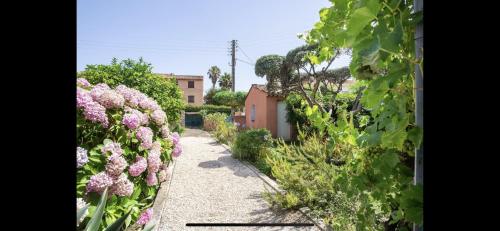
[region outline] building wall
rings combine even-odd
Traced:
[[[277,136],[277,122],[278,124],[277,117],[277,105],[278,97],[268,96],[266,105],[267,109],[267,127],[270,132],[271,132],[272,136],[272,137],[276,138]]]
[[[201,79],[177,79],[178,85],[181,89],[183,91],[185,102],[191,105],[199,106],[203,105],[203,80]],[[190,95],[194,96],[194,103],[188,103],[188,96],[191,96]],[[194,81],[194,88],[188,88],[188,81]]]
[[[267,94],[264,92],[254,87],[252,87],[249,92],[245,102],[245,106],[246,128],[267,128],[267,112],[266,114],[267,106]],[[252,115],[251,108],[254,103],[256,109],[255,112],[255,120],[253,123],[251,120]]]

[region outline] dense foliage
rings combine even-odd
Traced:
[[[203,127],[205,131],[210,131],[208,132],[215,131],[218,125],[224,123],[229,115],[222,113],[212,113],[210,114],[204,114],[203,117]]]
[[[205,114],[204,112],[203,118],[204,130],[211,132],[214,136],[218,142],[225,144],[231,144],[235,137],[237,132],[237,128],[233,123],[227,122],[228,114],[222,113],[215,113]]]
[[[212,84],[212,88],[215,88],[215,86],[220,76],[221,71],[220,70],[217,66],[211,66],[207,74],[213,85]]]
[[[204,103],[206,104],[213,105],[215,104],[213,100],[214,95],[219,92],[222,91],[226,90],[225,89],[219,88],[211,88],[205,93],[204,98]]]
[[[222,105],[214,105],[206,104],[201,106],[187,105],[185,109],[186,112],[198,112],[202,110],[204,110],[208,113],[207,114],[218,112],[223,113],[230,114],[231,110],[231,107]]]
[[[302,145],[291,147],[283,144],[277,149],[276,156],[268,158],[274,174],[281,186],[290,191],[283,196],[276,196],[274,201],[289,207],[307,205],[338,230],[409,230],[412,223],[423,224],[423,196],[422,185],[413,185],[414,150],[422,144],[422,128],[416,127],[414,115],[414,92],[415,68],[423,69],[423,60],[415,59],[414,34],[416,24],[422,19],[422,15],[413,12],[413,1],[383,0],[332,0],[333,6],[320,10],[320,20],[304,38],[309,44],[318,46],[320,53],[308,53],[305,57],[312,63],[329,62],[337,53],[336,48],[352,50],[352,61],[349,68],[353,77],[366,83],[366,89],[360,88],[355,98],[361,97],[360,104],[354,104],[350,108],[364,108],[370,114],[358,116],[363,110],[352,110],[348,113],[349,107],[339,108],[337,120],[333,120],[331,115],[316,107],[306,107],[305,112],[311,124],[318,132],[317,136],[304,137]]]
[[[220,77],[219,82],[219,87],[222,89],[226,90],[230,90],[232,87],[232,79],[230,74],[226,72]]]
[[[272,138],[271,137],[271,133],[266,129],[248,129],[238,133],[234,142],[231,148],[233,156],[238,159],[247,160],[251,162],[254,162],[261,158],[259,156],[262,149],[270,146]]]
[[[166,180],[166,169],[169,162],[181,153],[181,148],[178,144],[179,136],[169,131],[167,119],[167,115],[155,100],[135,89],[120,85],[113,89],[106,84],[100,83],[94,86],[84,79],[78,79],[77,96],[77,169],[77,207],[83,207],[84,204],[89,203],[88,213],[82,217],[81,224],[86,224],[93,215],[102,193],[107,187],[110,194],[104,215],[104,220],[101,228],[105,228],[127,212],[132,211],[125,222],[126,226],[135,221],[141,223],[139,213],[152,205],[158,188],[158,183]]]
[[[156,100],[163,110],[167,113],[170,125],[174,125],[179,121],[181,112],[185,105],[182,95],[182,92],[175,82],[175,80],[167,79],[159,75],[152,73],[152,68],[151,64],[145,62],[142,58],[137,61],[129,59],[123,60],[119,62],[115,57],[109,65],[87,65],[84,71],[77,73],[79,77],[87,79],[92,84],[105,83],[111,87],[115,87],[121,84],[138,90],[146,94]]]
[[[234,109],[241,109],[245,106],[246,92],[239,91],[235,92],[233,92],[228,90],[226,91],[221,91],[216,93],[213,97],[213,101],[215,105],[223,105],[228,106]]]

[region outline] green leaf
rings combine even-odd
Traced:
[[[399,48],[399,44],[403,41],[403,35],[402,26],[399,20],[395,20],[395,24],[393,30],[390,32],[380,33],[381,39],[381,46],[386,50],[394,52],[398,52]]]
[[[129,216],[132,210],[131,210],[123,216],[116,220],[114,223],[107,227],[105,231],[120,231],[121,228],[125,222],[125,221]]]
[[[372,81],[366,90],[361,99],[362,104],[367,108],[375,108],[379,106],[382,100],[389,89],[388,84],[388,83],[384,77],[380,77]]]
[[[416,185],[411,185],[407,190],[403,191],[400,200],[400,206],[402,210],[403,208],[405,218],[409,221],[418,224],[422,224],[423,220],[423,189],[421,184]]]
[[[87,204],[79,210],[77,212],[77,221],[81,221],[80,220],[87,210],[89,208],[90,204]]]
[[[416,148],[420,147],[421,142],[423,138],[423,131],[420,127],[416,126],[418,127],[414,127],[408,131],[408,139],[413,143]]]
[[[103,193],[101,197],[98,205],[96,209],[94,214],[88,223],[85,229],[85,231],[97,231],[102,221],[102,217],[104,213],[104,211],[106,204],[108,188],[106,188]]]
[[[374,38],[373,38],[369,45],[366,49],[361,50],[359,53],[361,57],[362,65],[372,67],[372,69],[376,69],[376,66],[380,56],[380,54],[379,54],[381,46],[379,37],[378,36]]]
[[[344,46],[352,46],[354,40],[357,36],[363,29],[365,26],[369,25],[370,22],[375,19],[377,14],[380,9],[380,4],[378,0],[368,0],[366,6],[357,9],[353,12],[347,24],[347,29],[346,33],[347,37]]]
[[[384,148],[395,148],[399,150],[403,150],[404,141],[405,141],[407,136],[407,132],[403,129],[398,129],[400,130],[391,131],[387,131],[383,132],[381,139],[381,146]]]

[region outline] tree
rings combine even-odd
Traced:
[[[216,66],[212,66],[207,73],[212,82],[213,85],[212,88],[215,88],[215,86],[220,75],[220,69]]]
[[[223,89],[227,90],[232,88],[232,82],[231,75],[228,73],[226,72],[220,77],[219,82],[219,86]]]
[[[205,93],[204,100],[205,100],[205,104],[211,104],[215,105],[215,100],[214,102],[213,98],[217,92],[223,91],[223,89],[217,88],[211,88]]]
[[[108,84],[111,87],[115,87],[122,84],[128,87],[134,88],[146,94],[156,100],[167,114],[169,123],[173,125],[179,121],[181,112],[185,106],[182,96],[182,92],[173,79],[167,79],[164,77],[153,73],[151,64],[146,62],[141,58],[137,61],[130,59],[119,61],[114,57],[110,65],[105,65],[101,64],[95,65],[87,65],[84,71],[78,73],[78,77],[87,79],[91,84],[104,83]]]
[[[342,84],[351,76],[348,67],[337,68],[339,69],[328,69],[338,55],[349,51],[332,48],[328,48],[334,51],[328,55],[324,54],[323,49],[319,50],[317,44],[308,44],[296,48],[288,52],[287,56],[273,55],[268,55],[260,57],[257,61],[255,67],[255,74],[260,77],[266,77],[268,89],[272,94],[286,96],[290,93],[294,92],[300,94],[307,102],[310,106],[317,105],[322,112],[335,108],[335,101],[336,95],[342,91]],[[322,58],[327,59],[327,64],[320,68],[320,63],[317,58],[313,59],[316,55],[328,56]],[[320,98],[325,98],[330,99],[327,101],[317,100]]]
[[[237,92],[233,92],[229,90],[226,90],[218,92],[214,95],[213,100],[215,105],[223,105],[232,107],[234,109],[239,109],[243,108],[245,104],[246,92],[239,91]]]

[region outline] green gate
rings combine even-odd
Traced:
[[[186,112],[185,115],[185,126],[188,127],[201,127],[202,125],[202,117],[199,113],[195,112]]]

